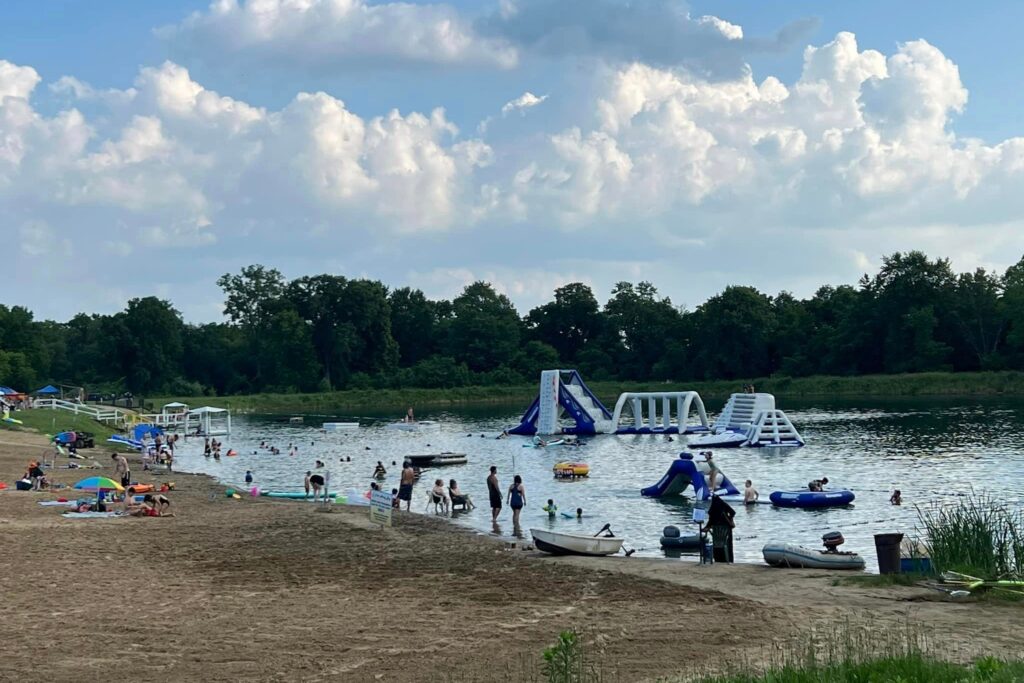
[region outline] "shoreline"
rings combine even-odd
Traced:
[[[805,399],[851,400],[871,398],[882,399],[953,399],[957,398],[1024,397],[1024,371],[989,371],[985,372],[938,372],[890,375],[786,377],[707,381],[665,381],[659,382],[589,381],[588,386],[609,406],[622,391],[664,391],[666,386],[696,391],[705,399],[724,400],[743,385],[752,384],[760,391],[772,393],[780,400]],[[538,393],[536,384],[507,386],[473,386],[444,389],[355,389],[303,394],[262,394],[215,397],[159,397],[146,400],[155,409],[170,401],[230,408],[238,413],[343,415],[352,410],[387,412],[412,405],[427,408],[508,406],[525,409]]]
[[[912,623],[932,634],[950,658],[965,660],[980,654],[1014,651],[1021,612],[1019,605],[948,602],[940,594],[909,587],[872,588],[832,585],[837,574],[810,570],[781,570],[755,565],[701,565],[648,558],[556,558],[509,547],[505,541],[429,515],[403,513],[391,529],[371,526],[365,507],[321,513],[308,503],[223,496],[224,486],[205,474],[176,473],[153,480],[172,479],[174,518],[70,520],[36,501],[57,498],[47,493],[0,491],[0,542],[5,547],[0,584],[8,598],[0,608],[0,636],[9,644],[5,673],[22,680],[71,681],[128,668],[135,680],[434,680],[469,681],[519,681],[536,672],[541,652],[566,628],[582,629],[608,680],[646,680],[693,674],[692,661],[706,662],[707,642],[715,642],[725,660],[761,663],[778,643],[805,638],[810,629],[827,632],[841,621],[871,631]],[[11,483],[32,454],[46,448],[43,436],[26,432],[5,432],[0,439],[0,480]],[[110,474],[108,451],[97,449],[103,471],[52,470],[56,479],[70,484],[83,474]]]

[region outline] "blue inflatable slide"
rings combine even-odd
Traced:
[[[682,453],[679,458],[674,461],[664,476],[655,484],[641,490],[642,496],[658,498],[666,496],[680,495],[688,488],[692,486],[697,498],[701,500],[707,500],[711,498],[711,492],[705,475],[708,469],[705,461],[695,461],[690,453]],[[720,495],[738,495],[739,492],[729,479],[719,470],[718,475],[716,493]]]
[[[563,427],[560,433],[567,434],[592,435],[601,431],[597,427],[597,422],[611,422],[612,415],[596,396],[586,385],[576,370],[558,371],[563,377],[558,384],[557,401],[560,409],[565,411],[574,422],[574,426]],[[539,395],[523,415],[520,424],[509,430],[510,434],[531,436],[537,433],[539,416],[541,411],[541,399]]]

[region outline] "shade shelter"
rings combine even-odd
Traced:
[[[61,395],[61,390],[51,384],[44,387],[34,392],[35,395],[46,397],[55,397]]]
[[[207,406],[191,410],[186,414],[186,435],[206,436],[230,435],[231,425],[230,412],[226,409]]]

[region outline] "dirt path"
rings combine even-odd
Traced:
[[[906,602],[902,591],[875,594],[830,585],[831,576],[738,566],[704,568],[681,563],[640,560],[554,560],[505,546],[439,520],[412,514],[390,530],[369,526],[364,509],[321,513],[308,503],[253,499],[229,500],[207,477],[176,475],[156,479],[174,479],[173,507],[179,516],[168,519],[69,520],[37,502],[57,497],[49,493],[0,492],[0,641],[5,644],[0,680],[67,681],[129,675],[132,680],[403,681],[521,681],[562,628],[583,628],[609,680],[635,681],[682,673],[714,642],[729,657],[757,658],[776,640],[796,637],[812,612],[820,622],[852,615],[859,620],[908,618],[956,630],[967,644],[1016,642],[1010,625],[1022,614],[988,606]],[[0,432],[0,481],[11,483],[40,452],[40,436]],[[84,473],[57,469],[54,478],[72,484]],[[109,456],[97,452],[109,475]]]

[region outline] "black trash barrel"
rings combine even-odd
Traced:
[[[874,536],[879,569],[880,574],[895,574],[900,573],[901,569],[900,564],[900,546],[904,535],[901,533],[888,533],[884,534],[877,534]]]

